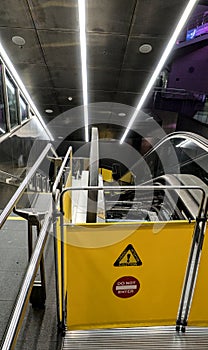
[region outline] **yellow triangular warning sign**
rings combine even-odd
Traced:
[[[122,266],[141,266],[142,264],[142,262],[137,253],[132,245],[133,244],[129,244],[120,255],[116,261],[115,261],[114,265],[115,267]]]

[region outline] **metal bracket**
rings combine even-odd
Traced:
[[[35,226],[37,231],[37,235],[38,237],[41,229],[41,222],[44,218],[46,214],[46,212],[36,212],[31,208],[30,208],[23,210],[18,209],[14,208],[13,212],[28,221],[28,259],[29,261],[31,257],[33,252],[33,226]],[[33,307],[36,308],[44,308],[45,305],[46,295],[45,270],[44,263],[44,256],[42,255],[40,263],[40,280],[35,280],[33,286],[32,291],[30,297],[30,301]]]

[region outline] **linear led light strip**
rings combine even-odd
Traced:
[[[199,0],[190,0],[187,5],[170,39],[167,46],[164,51],[152,76],[150,79],[138,104],[121,139],[120,142],[121,145],[124,141],[135,120],[145,101],[157,78],[172,49],[177,39],[179,34],[182,29],[192,10],[194,6],[198,1]]]
[[[45,129],[52,142],[54,139],[48,128],[45,123],[31,98],[22,81],[14,67],[8,56],[1,43],[0,44],[0,55],[8,68],[14,79],[15,79],[21,90],[25,96],[25,97],[29,103],[35,114],[38,118]]]
[[[84,113],[85,133],[85,141],[87,142],[89,141],[88,120],[88,99],[87,68],[87,64],[86,43],[86,32],[85,5],[85,0],[78,0],[79,17],[80,35],[80,49],[81,55],[82,75],[82,79],[83,97]]]

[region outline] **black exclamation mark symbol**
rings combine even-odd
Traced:
[[[131,263],[130,262],[130,260],[131,254],[127,254],[127,264]]]

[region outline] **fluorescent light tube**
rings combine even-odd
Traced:
[[[174,31],[169,41],[167,46],[164,51],[159,61],[153,74],[148,83],[134,112],[120,141],[121,145],[124,141],[135,120],[145,101],[157,78],[170,53],[178,37],[193,8],[198,1],[199,0],[190,0],[187,5]]]
[[[37,117],[38,118],[45,129],[51,141],[55,140],[54,139],[47,126],[41,116],[34,103],[31,98],[22,81],[13,65],[8,56],[1,43],[0,44],[0,55],[2,59],[5,63],[12,76],[16,81],[24,95],[34,112]]]
[[[78,0],[79,17],[80,37],[80,50],[81,56],[82,76],[82,83],[83,95],[84,113],[85,133],[85,141],[87,142],[89,141],[88,122],[88,99],[87,68],[87,63],[86,42],[86,28],[85,7],[85,0]]]

